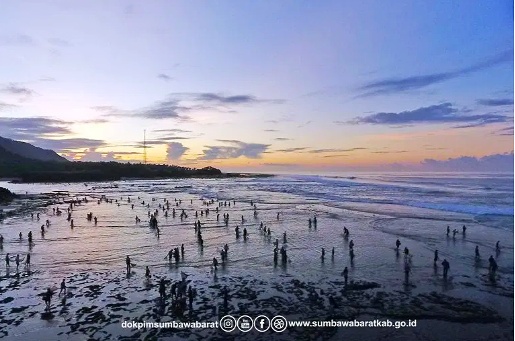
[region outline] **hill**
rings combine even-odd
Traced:
[[[203,177],[217,177],[224,176],[220,170],[212,167],[207,167],[199,169],[177,166],[146,164],[136,164],[113,162],[72,162],[68,161],[64,162],[61,159],[52,157],[53,160],[42,160],[25,157],[13,152],[0,145],[0,178],[17,178],[24,182],[72,182],[95,181],[113,181],[120,180],[124,178],[145,178],[143,179],[168,178]],[[27,144],[28,146],[42,150],[44,150]],[[51,157],[51,152],[46,154]],[[13,142],[19,141],[9,140]],[[27,151],[31,148],[27,147]]]
[[[28,143],[0,137],[0,147],[9,152],[16,155],[26,158],[35,160],[46,161],[69,162],[69,161],[52,150],[43,149],[32,145]]]

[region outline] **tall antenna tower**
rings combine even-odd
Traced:
[[[144,135],[143,148],[144,164],[148,163],[147,162],[146,145],[146,130],[144,130]]]

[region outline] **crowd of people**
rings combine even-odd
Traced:
[[[193,299],[196,295],[196,291],[191,285],[187,287],[187,276],[183,274],[181,280],[171,284],[170,295],[166,295],[168,282],[164,277],[158,280],[158,289],[161,299],[165,300],[168,296],[172,298],[173,309],[179,316],[183,313],[188,305],[192,310]],[[213,210],[216,214],[216,221],[220,222],[220,213],[224,208],[236,205],[236,201],[217,201],[212,200],[202,200],[202,208],[195,210],[193,228],[199,248],[203,248],[204,240],[202,235],[203,225],[199,217],[208,217]],[[182,206],[182,200],[175,199],[172,204],[165,198],[152,213],[148,209],[149,227],[156,232],[158,238],[160,234],[158,218],[161,211],[166,218],[170,214],[174,219],[179,209],[181,222],[188,218],[188,214]],[[292,261],[288,257],[287,248],[288,244],[287,231],[282,233],[282,244],[279,248],[279,238],[275,238],[273,253],[273,265],[278,266],[280,256],[280,263],[285,266]],[[18,253],[14,258],[7,252],[5,258],[6,269],[10,269],[11,261],[15,262],[17,271],[24,260],[25,267],[30,269],[31,261],[30,249],[23,260]],[[185,246],[182,244],[169,250],[164,258],[177,264],[185,257]],[[74,229],[73,211],[75,206],[88,203],[88,198],[71,200],[66,211],[70,228]],[[405,283],[409,284],[409,278],[412,271],[412,256],[409,249],[404,247],[404,265]],[[355,258],[355,244],[353,239],[349,240],[350,232],[348,228],[343,227],[343,240],[348,243],[349,259],[352,266]],[[488,259],[489,263],[488,271],[490,280],[495,282],[498,265],[492,254]],[[271,240],[273,231],[261,221],[256,231]],[[227,243],[221,247],[219,252],[222,265],[226,264],[229,260],[228,254],[229,248]],[[450,263],[445,257],[441,263],[443,280],[447,280],[450,268]],[[51,299],[54,293],[52,289],[48,289],[42,296],[47,308],[49,308]],[[245,225],[246,221],[242,214],[241,219],[243,241],[247,242],[249,238],[249,233]],[[131,259],[131,255],[126,255],[126,267],[127,275],[132,275],[132,269],[135,265]],[[307,221],[308,229],[318,229],[317,216],[315,215]],[[47,218],[45,224],[41,226],[41,233],[43,237],[52,224]],[[211,267],[213,272],[218,271],[219,264],[216,253],[213,258]],[[97,217],[91,212],[86,214],[86,220],[98,224]],[[96,201],[99,205],[103,202],[112,204],[113,200],[103,195]],[[439,260],[439,250],[434,250],[433,266],[437,269]],[[223,213],[223,225],[228,228],[230,221],[230,213]],[[250,201],[254,219],[258,218],[258,208],[254,202]],[[348,283],[349,271],[346,266],[342,273],[346,287]],[[145,278],[150,282],[152,277],[150,268],[147,264],[145,271]],[[52,216],[61,216],[63,211],[58,207],[53,207]],[[479,262],[481,258],[478,244],[476,245],[474,259]],[[398,238],[395,242],[395,251],[398,257],[400,250],[401,242]],[[31,230],[27,236],[29,248],[34,244]],[[66,292],[65,278],[62,280],[59,295]],[[236,225],[234,230],[236,239],[240,238],[240,226]],[[41,220],[40,213],[31,213],[31,219]],[[498,241],[495,246],[496,256],[500,254],[500,242]],[[224,304],[227,305],[228,295],[228,290],[224,289]],[[321,262],[325,261],[325,248],[321,248]],[[150,210],[150,203],[142,201],[141,205]],[[128,196],[126,200],[133,211],[134,205]],[[462,226],[462,236],[466,236],[467,226]],[[4,237],[0,234],[0,248],[3,248]],[[334,246],[331,251],[331,260],[334,261],[335,253]],[[135,220],[136,224],[141,224],[141,219],[136,215]],[[456,238],[458,230],[454,228],[452,238]],[[450,238],[450,226],[447,226],[447,238]],[[277,220],[281,219],[282,213],[278,212],[276,216]],[[23,240],[21,231],[18,239]],[[113,202],[120,205],[119,200]],[[194,204],[192,199],[189,204]]]

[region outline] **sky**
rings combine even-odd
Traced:
[[[71,160],[139,162],[146,162],[196,167],[214,166],[224,171],[315,173],[357,171],[513,171],[514,24],[513,1],[300,1],[207,1],[193,0],[105,1],[99,0],[55,1],[3,0],[0,13],[0,136],[28,142],[40,147],[52,149]]]

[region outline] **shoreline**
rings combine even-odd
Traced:
[[[62,181],[48,181],[44,180],[36,181],[24,181],[23,178],[0,178],[0,182],[3,181],[14,184],[54,184],[77,183],[93,183],[116,182],[130,181],[149,180],[171,180],[194,179],[216,179],[239,178],[265,178],[278,176],[275,174],[251,173],[224,173],[220,175],[202,175],[180,176],[172,177],[174,176],[158,177],[121,177],[117,179],[106,178],[102,180],[96,180],[78,179]]]

